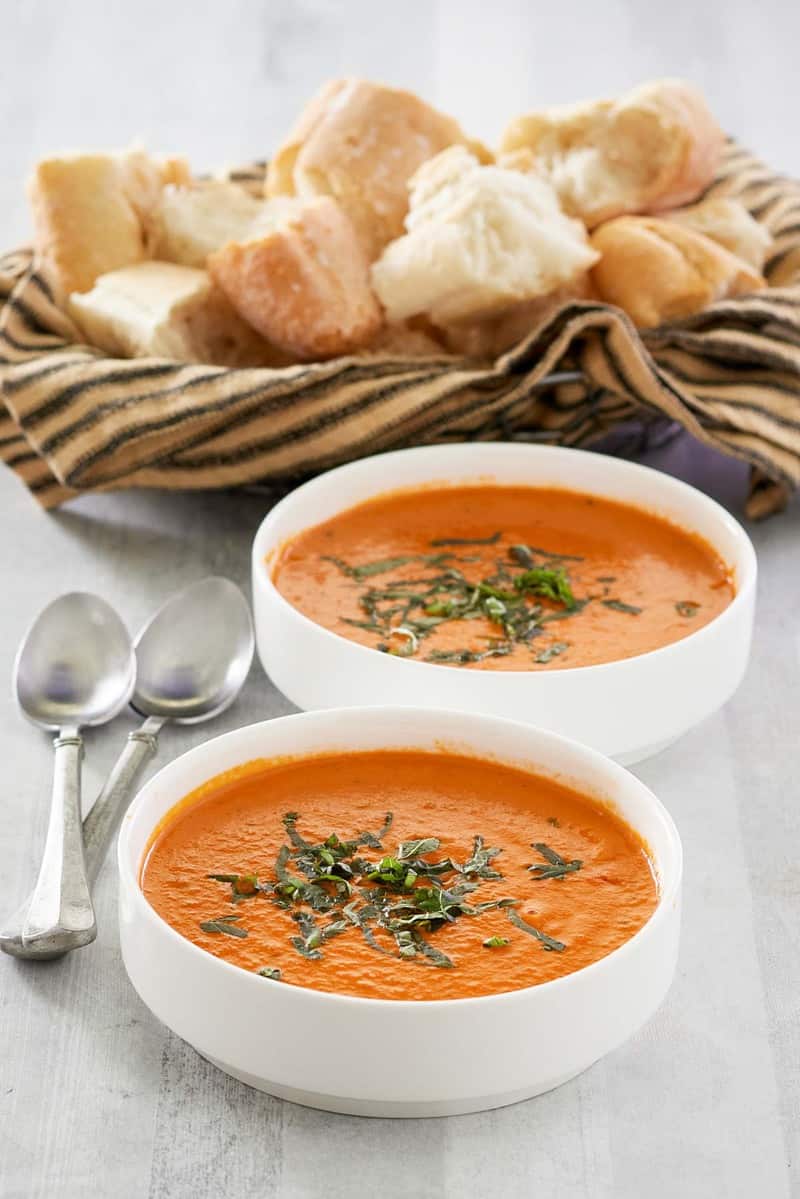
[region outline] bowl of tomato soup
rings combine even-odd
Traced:
[[[234,731],[189,751],[148,781],[126,815],[119,839],[121,947],[128,975],[143,1000],[160,1019],[221,1069],[249,1085],[306,1105],[355,1114],[412,1117],[484,1110],[533,1096],[568,1080],[624,1041],[652,1015],[664,997],[675,970],[680,920],[681,846],[672,820],[654,795],[622,767],[583,746],[517,722],[455,712],[372,707],[300,714]]]
[[[376,456],[330,471],[295,490],[268,513],[254,540],[252,571],[257,645],[263,667],[286,696],[303,709],[388,703],[449,707],[523,720],[577,739],[627,764],[659,751],[724,703],[740,683],[748,661],[755,600],[756,560],[750,540],[739,524],[719,505],[688,485],[638,464],[571,449],[493,443],[427,447]]]

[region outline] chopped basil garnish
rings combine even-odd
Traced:
[[[508,908],[506,914],[508,919],[518,928],[539,941],[545,950],[551,951],[562,952],[567,948],[565,943],[559,941],[551,937],[534,926],[528,923],[512,908]]]
[[[491,949],[506,947],[510,942],[510,939],[496,935],[486,939],[482,943],[483,947]]]
[[[566,860],[544,843],[534,843],[533,847],[545,860],[547,864],[536,863],[527,868],[537,879],[563,878],[566,874],[575,872],[581,869],[583,864],[581,860]]]
[[[631,615],[639,615],[644,609],[624,602],[618,599],[602,599],[600,602],[609,609]]]
[[[359,850],[381,849],[394,819],[390,811],[378,832],[364,831],[346,841],[333,832],[318,844],[308,840],[298,831],[299,813],[287,812],[282,820],[291,844],[281,846],[274,865],[274,881],[260,882],[256,875],[214,873],[206,877],[232,886],[231,902],[237,902],[237,887],[288,912],[298,931],[288,941],[299,955],[314,962],[324,959],[327,941],[359,929],[367,945],[377,952],[428,967],[453,969],[456,963],[428,938],[440,929],[464,918],[479,918],[484,912],[506,909],[508,918],[553,951],[567,947],[521,920],[512,909],[517,901],[511,896],[481,900],[478,895],[482,883],[504,877],[492,864],[502,850],[487,846],[480,835],[474,836],[470,854],[462,862],[452,857],[430,860],[442,847],[438,836],[419,837],[400,842],[394,851],[375,858],[360,855]],[[534,845],[545,861],[529,868],[536,879],[557,878],[581,868],[579,860],[568,861],[542,842]],[[202,922],[199,927],[206,932],[243,938],[248,936],[237,913]],[[499,948],[509,943],[507,938],[493,936],[481,943],[488,948]],[[264,967],[256,972],[265,977],[281,979],[279,967]],[[257,903],[247,909],[251,917],[265,910]]]
[[[246,930],[237,926],[234,922],[241,918],[237,916],[226,916],[216,919],[202,922],[198,925],[203,932],[214,934],[222,934],[239,938],[245,938],[249,935]]]

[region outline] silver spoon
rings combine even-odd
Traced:
[[[217,716],[233,702],[247,678],[254,651],[254,637],[249,608],[239,589],[227,579],[212,577],[191,585],[169,599],[140,631],[135,642],[138,670],[132,706],[147,719],[129,735],[125,748],[83,824],[88,878],[95,881],[138,774],[158,748],[158,733],[168,720],[187,725]],[[41,959],[61,956],[65,949],[36,950],[25,946],[20,935],[27,908],[24,904],[10,919],[0,935],[0,949],[15,956]]]
[[[60,596],[39,615],[23,641],[16,660],[14,674],[16,697],[23,712],[32,722],[48,730],[57,730],[51,811],[39,874],[22,928],[22,942],[25,950],[49,952],[54,946],[71,950],[91,942],[96,936],[96,923],[86,871],[81,824],[80,782],[83,745],[80,727],[99,725],[111,720],[129,700],[135,681],[135,659],[129,635],[116,613],[105,601],[89,593],[73,592]]]

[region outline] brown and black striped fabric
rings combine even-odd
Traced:
[[[694,318],[639,335],[621,311],[595,302],[569,302],[513,349],[489,365],[444,358],[414,359],[353,357],[274,370],[232,370],[151,359],[112,360],[80,342],[76,329],[54,303],[47,278],[27,249],[0,258],[0,456],[22,479],[42,505],[50,508],[82,492],[132,487],[227,488],[257,483],[283,486],[340,463],[375,452],[438,441],[524,439],[583,446],[630,420],[676,420],[703,442],[752,465],[754,477],[747,513],[757,517],[778,509],[800,482],[800,184],[776,175],[731,142],[711,193],[738,195],[774,237],[766,291],[714,305]],[[258,185],[264,169],[260,164],[234,173],[241,183]]]

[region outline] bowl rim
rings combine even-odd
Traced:
[[[647,465],[572,447],[532,445],[513,443],[492,443],[494,449],[512,456],[551,454],[577,456],[607,463],[611,471],[656,477],[667,487],[699,504],[732,534],[742,555],[743,571],[731,602],[706,624],[677,640],[633,656],[590,665],[559,668],[553,671],[538,671],[530,669],[506,669],[499,671],[472,672],[472,676],[481,679],[529,677],[540,679],[559,677],[588,677],[590,673],[630,667],[635,663],[673,656],[687,643],[698,644],[698,640],[712,635],[711,630],[718,632],[723,623],[735,619],[737,612],[748,600],[755,587],[757,578],[757,556],[751,539],[739,521],[718,502],[690,484]],[[428,454],[433,451],[457,454],[475,454],[484,448],[482,443],[465,443],[415,447],[366,456],[323,472],[294,489],[271,508],[260,523],[254,537],[251,557],[254,582],[265,589],[275,603],[326,640],[332,638],[373,660],[376,650],[320,625],[291,604],[277,588],[265,560],[266,555],[262,545],[276,520],[292,505],[298,495],[313,488],[320,480],[336,476],[366,462],[376,462],[401,456]],[[445,663],[434,663],[396,655],[381,655],[381,659],[419,670],[458,673],[463,668]],[[343,512],[396,490],[390,485],[375,491],[373,495],[338,511]],[[646,512],[650,511],[645,505],[629,504]],[[717,546],[709,541],[711,547],[719,552]]]
[[[668,918],[681,893],[683,874],[683,849],[680,835],[671,814],[653,791],[632,772],[584,743],[520,721],[440,707],[429,709],[407,704],[324,709],[295,713],[245,725],[199,743],[163,766],[139,790],[127,810],[117,838],[117,859],[120,891],[125,888],[146,920],[155,922],[176,944],[208,963],[210,969],[220,968],[241,980],[248,979],[247,986],[263,988],[265,983],[282,988],[290,987],[298,1002],[347,1005],[364,1005],[368,1008],[422,1010],[504,1003],[524,1002],[524,997],[563,988],[607,969],[609,963],[618,961],[636,951],[637,946]],[[428,724],[440,716],[456,721],[501,727],[528,737],[532,732],[575,755],[612,783],[616,779],[632,785],[662,825],[674,863],[672,876],[659,892],[657,905],[646,921],[630,938],[606,955],[565,975],[525,987],[485,995],[425,1000],[378,998],[323,991],[264,977],[208,952],[179,933],[150,905],[138,880],[139,863],[132,865],[132,852],[128,842],[132,821],[143,795],[179,763],[198,755],[211,744],[231,740],[255,730],[288,722],[319,723],[345,718],[358,727],[371,719],[413,713]],[[179,796],[159,821],[186,797]],[[465,745],[469,744],[469,730],[465,730]],[[232,767],[221,767],[220,774]]]

